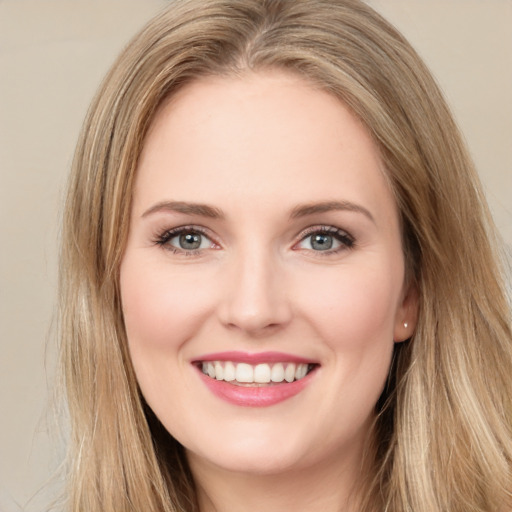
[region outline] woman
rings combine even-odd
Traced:
[[[473,167],[444,101],[429,72],[406,41],[374,11],[359,1],[187,0],[174,3],[139,34],[117,60],[93,102],[76,153],[63,234],[62,309],[62,354],[72,426],[68,509],[95,511],[161,510],[212,511],[236,510],[503,511],[512,508],[511,341],[510,318],[490,219]]]

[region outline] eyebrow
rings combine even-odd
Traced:
[[[151,207],[142,214],[142,218],[157,212],[174,212],[189,215],[195,215],[215,219],[220,219],[224,217],[222,211],[214,207],[204,204],[179,201],[162,201]]]
[[[215,219],[224,219],[224,214],[220,209],[205,204],[180,201],[162,201],[152,206],[142,214],[142,218],[157,212],[174,212],[189,215],[195,215]],[[323,201],[325,202],[310,203],[299,205],[292,209],[290,216],[291,220],[325,212],[336,211],[350,211],[362,214],[374,223],[376,222],[369,210],[358,204],[347,201]]]
[[[290,217],[293,219],[308,216],[315,214],[333,211],[349,211],[363,214],[365,216],[375,224],[375,219],[369,210],[358,204],[347,201],[324,201],[326,202],[310,203],[303,205],[299,205],[292,210]]]

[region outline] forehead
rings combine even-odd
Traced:
[[[140,161],[136,183],[136,202],[148,204],[167,192],[168,199],[191,200],[208,203],[214,198],[222,202],[250,204],[280,198],[283,203],[336,199],[382,203],[394,210],[395,206],[388,188],[378,151],[366,128],[341,101],[297,76],[283,72],[248,73],[241,77],[207,77],[188,84],[162,106],[157,114],[147,135]]]

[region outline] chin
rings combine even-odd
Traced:
[[[207,463],[223,471],[241,474],[263,476],[269,476],[281,474],[300,469],[306,465],[305,460],[302,456],[302,451],[295,448],[284,451],[278,448],[274,445],[273,447],[236,449],[237,448],[231,447],[221,453],[217,450],[214,454],[210,453],[197,453],[186,449],[187,457],[192,466],[196,462]]]
[[[225,471],[257,475],[273,475],[297,469],[310,463],[308,452],[309,443],[305,440],[292,439],[281,436],[269,435],[261,432],[239,436],[228,435],[223,439],[218,436],[216,442],[203,446],[196,446],[186,449],[187,456],[192,465],[196,463],[208,463]]]

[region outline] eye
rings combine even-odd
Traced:
[[[354,245],[354,241],[352,237],[344,231],[334,227],[327,226],[325,227],[314,227],[309,229],[304,233],[303,233],[300,241],[295,247],[299,249],[303,249],[317,252],[334,253],[344,249],[350,248]]]
[[[157,238],[156,243],[175,252],[188,255],[200,252],[202,250],[206,249],[217,248],[216,244],[201,230],[197,228],[187,227],[181,227],[176,229],[168,230]]]
[[[168,242],[169,244],[177,247],[184,250],[194,250],[207,248],[207,247],[212,244],[208,244],[209,240],[205,236],[200,233],[194,232],[186,232],[175,236],[171,238]]]
[[[306,239],[309,243],[310,248],[314,250],[323,251],[332,249],[336,244],[337,241],[335,239],[332,235],[323,233],[319,233],[317,234],[311,235]]]

